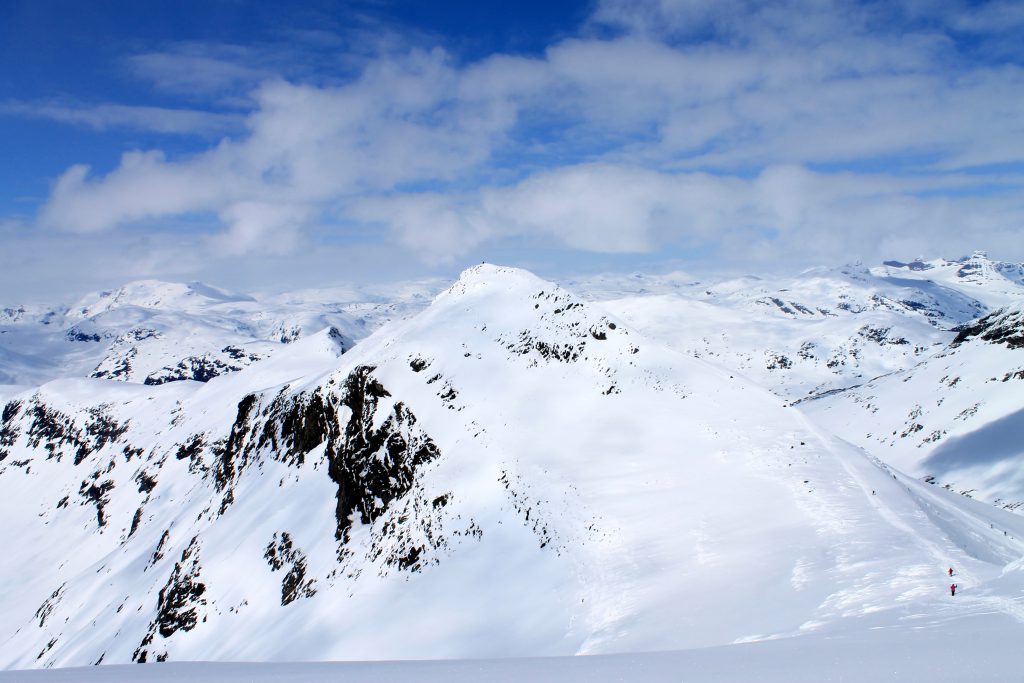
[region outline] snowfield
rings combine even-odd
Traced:
[[[1024,521],[1019,436],[1024,358],[1020,335],[1021,270],[977,255],[964,260],[811,271],[789,282],[746,279],[711,285],[671,279],[578,283],[582,296],[521,270],[484,265],[471,268],[428,304],[412,296],[394,310],[377,301],[361,335],[354,308],[317,303],[334,317],[304,321],[288,344],[245,332],[273,350],[207,377],[67,376],[34,387],[25,371],[0,394],[0,504],[9,543],[0,561],[0,668],[0,680],[447,680],[1004,680],[1019,670],[1024,622]],[[85,334],[116,328],[102,316],[193,321],[190,352],[229,346],[210,319],[258,320],[257,303],[197,285],[184,290],[161,283],[85,299],[60,319]],[[46,315],[26,312],[3,328],[32,339]],[[24,352],[5,337],[4,354]],[[221,307],[254,307],[227,315]]]

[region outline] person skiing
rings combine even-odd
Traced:
[[[950,577],[953,575],[953,569],[951,566],[948,570],[948,573]]]
[[[955,596],[955,594],[957,586],[954,582],[950,587],[951,592],[951,596]]]

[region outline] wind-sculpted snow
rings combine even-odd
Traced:
[[[817,430],[802,413],[735,372],[672,350],[611,311],[523,271],[485,265],[472,268],[419,314],[388,324],[343,354],[327,330],[301,337],[247,367],[200,382],[146,384],[84,378],[58,381],[7,398],[0,435],[0,513],[10,530],[9,551],[0,557],[0,666],[21,668],[168,660],[284,660],[531,656],[697,648],[818,633],[870,615],[885,626],[911,614],[930,619],[970,614],[970,604],[1016,616],[992,582],[1024,551],[1021,518],[906,477],[866,453]],[[903,350],[916,342],[902,327],[862,317],[849,330],[864,348]],[[944,568],[957,565],[965,600],[950,606]],[[789,361],[821,350],[797,346]]]

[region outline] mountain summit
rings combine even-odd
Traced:
[[[343,355],[324,353],[322,340],[312,337],[257,363],[209,381],[142,385],[96,379],[61,380],[16,396],[4,405],[0,449],[0,512],[8,523],[10,552],[0,559],[4,612],[0,620],[0,666],[19,667],[167,660],[367,659],[549,655],[703,647],[828,629],[868,614],[936,614],[934,568],[953,561],[978,596],[1022,551],[1019,518],[904,477],[860,450],[821,432],[781,399],[720,367],[679,353],[641,334],[620,317],[526,271],[483,265],[469,270],[419,314],[383,327]]]

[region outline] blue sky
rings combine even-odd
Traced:
[[[954,256],[984,248],[997,258],[1024,261],[1024,2],[597,0],[590,2],[244,2],[7,1],[0,5],[0,298],[5,303],[73,293],[139,278],[200,279],[231,288],[274,290],[338,282],[450,275],[480,259],[520,265],[550,276],[598,270],[772,270],[888,258]]]

